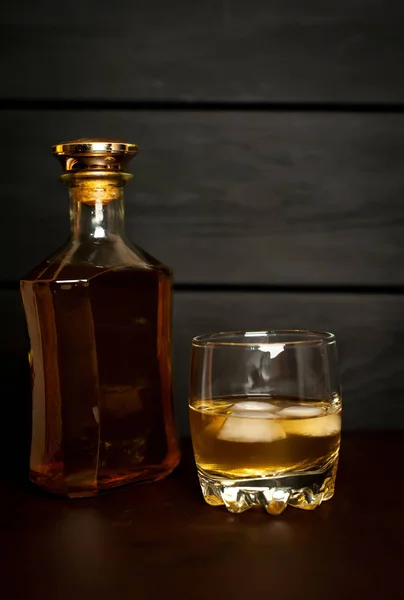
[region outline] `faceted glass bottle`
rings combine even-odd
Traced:
[[[31,271],[20,284],[31,344],[30,358],[33,396],[32,440],[30,462],[30,478],[37,485],[48,491],[73,497],[92,496],[103,490],[133,482],[155,481],[169,474],[180,461],[173,416],[171,377],[171,270],[127,241],[124,232],[123,188],[131,176],[126,171],[128,161],[137,151],[137,146],[109,140],[77,140],[55,146],[53,151],[64,167],[62,178],[69,188],[71,203],[71,237],[65,247]]]

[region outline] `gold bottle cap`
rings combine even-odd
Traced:
[[[52,147],[52,152],[60,161],[65,172],[78,171],[117,171],[126,172],[128,163],[133,156],[137,153],[138,147],[134,144],[123,142],[119,140],[103,139],[92,139],[79,139],[57,144]]]

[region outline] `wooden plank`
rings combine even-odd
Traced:
[[[0,62],[3,84],[1,92],[2,98],[71,98],[80,99],[217,101],[316,102],[402,102],[404,98],[404,83],[401,75],[404,44],[402,33],[403,5],[399,0],[343,0],[324,3],[319,0],[252,0],[247,3],[242,0],[206,1],[198,3],[181,0],[174,4],[153,0],[146,2],[121,1],[118,6],[108,2],[87,2],[75,11],[70,4],[44,0],[33,3],[22,1],[5,5],[2,16],[1,35],[3,46]]]
[[[403,296],[328,294],[216,293],[180,293],[175,298],[175,334],[176,348],[175,361],[177,409],[182,431],[188,425],[183,407],[186,402],[188,390],[188,371],[192,337],[200,334],[238,329],[248,329],[305,328],[331,331],[336,333],[339,351],[344,407],[344,428],[349,429],[367,429],[404,428],[404,405],[402,401],[404,386],[402,373],[404,360],[404,333]]]
[[[331,330],[337,335],[343,388],[344,414],[344,426],[346,430],[359,429],[404,429],[404,405],[402,401],[404,390],[402,367],[404,360],[404,331],[403,296],[330,294],[225,293],[176,293],[174,305],[174,384],[176,412],[181,433],[188,433],[188,413],[187,408],[189,365],[192,337],[199,334],[234,329],[305,328]],[[0,350],[0,372],[3,396],[11,401],[4,403],[3,428],[5,439],[13,434],[14,445],[23,447],[29,427],[29,399],[26,354],[28,348],[23,315],[17,291],[2,291],[0,295],[0,305],[3,322],[3,338]],[[11,427],[9,423],[19,423],[18,427]]]
[[[127,187],[127,228],[129,237],[173,267],[178,283],[236,283],[290,285],[394,285],[403,283],[404,244],[402,144],[404,137],[404,115],[241,112],[214,112],[46,111],[2,111],[0,115],[3,135],[0,156],[3,169],[0,184],[2,203],[2,234],[0,238],[0,280],[15,280],[63,243],[68,233],[68,213],[67,190],[58,182],[59,166],[50,154],[51,144],[66,138],[101,135],[125,138],[140,143],[140,152],[133,164],[134,182]]]

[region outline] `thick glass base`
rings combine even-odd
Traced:
[[[322,471],[314,471],[302,473],[293,473],[276,477],[270,477],[251,479],[240,479],[236,480],[226,479],[208,473],[198,467],[198,474],[204,499],[209,504],[214,506],[223,505],[232,513],[240,513],[252,507],[264,507],[267,512],[272,515],[280,515],[288,505],[307,510],[313,510],[323,501],[329,500],[334,494],[336,472],[338,459]]]

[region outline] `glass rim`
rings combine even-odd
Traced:
[[[321,342],[327,344],[335,343],[336,339],[335,334],[327,331],[323,331],[306,329],[275,329],[273,330],[235,330],[199,335],[192,338],[192,345],[197,347],[218,346],[228,346],[251,347],[267,346],[283,344],[286,345],[309,344]],[[273,335],[274,341],[262,340],[256,339],[264,336],[268,338]],[[244,341],[240,341],[236,339],[241,337],[250,338]],[[293,339],[293,336],[299,337],[304,339]]]

